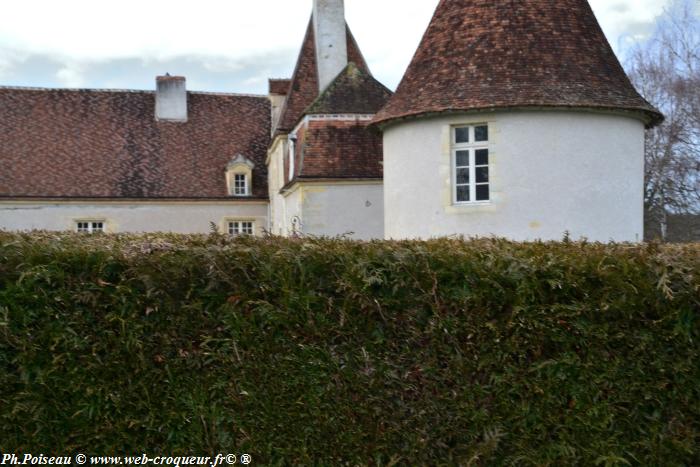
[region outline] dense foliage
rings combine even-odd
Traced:
[[[700,246],[680,246],[561,243],[517,244],[499,240],[359,243],[340,240],[230,239],[219,236],[96,236],[0,233],[0,452],[173,455],[250,452],[256,464],[409,465],[700,465]]]

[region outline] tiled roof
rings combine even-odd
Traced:
[[[272,94],[282,95],[283,96],[287,94],[291,83],[291,79],[269,79],[269,93]]]
[[[220,94],[188,93],[189,118],[186,123],[156,122],[154,117],[155,93],[142,91],[46,90],[0,88],[0,197],[121,198],[227,198],[225,175],[226,164],[239,153],[255,162],[253,185],[255,198],[267,198],[266,151],[270,141],[270,104],[266,97]]]
[[[346,67],[317,99],[305,110],[304,114],[374,114],[384,106],[392,94],[388,89],[366,72],[357,67],[354,63],[350,62]]]
[[[300,131],[296,147],[295,179],[381,179],[383,175],[382,159],[383,155],[381,133],[374,128],[368,126],[370,120],[310,120],[307,127]]]
[[[292,131],[303,115],[305,109],[319,96],[318,71],[316,57],[313,22],[310,21],[301,49],[280,121],[277,128],[277,132],[287,132]],[[369,74],[369,69],[349,28],[347,28],[347,38],[348,60],[353,62],[362,70]]]
[[[396,93],[385,108],[376,115],[375,122],[385,123],[393,119],[438,113],[516,107],[568,107],[633,111],[642,116],[650,126],[663,120],[662,115],[640,96],[630,82],[603,33],[587,0],[441,0],[418,49]]]

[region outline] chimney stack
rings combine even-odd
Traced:
[[[187,122],[188,118],[187,101],[186,81],[185,77],[179,76],[170,76],[167,72],[165,76],[158,76],[156,79],[156,96],[155,117],[157,121]]]
[[[344,13],[344,0],[314,0],[313,9],[313,18],[316,53],[319,81],[319,92],[323,92],[346,66],[348,62],[346,25]]]

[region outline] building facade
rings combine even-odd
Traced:
[[[184,77],[163,76],[156,79],[156,91],[64,90],[0,88],[0,228],[14,230],[34,229],[119,232],[208,232],[213,229],[230,234],[340,236],[357,239],[498,236],[518,240],[582,238],[598,241],[642,241],[643,232],[644,131],[664,118],[635,91],[605,38],[586,0],[532,0],[510,4],[469,0],[441,0],[415,56],[395,94],[375,80],[345,20],[343,0],[316,0],[292,79],[272,79],[268,96],[187,92]]]

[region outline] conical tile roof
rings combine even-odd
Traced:
[[[663,121],[663,116],[638,94],[626,75],[600,27],[587,0],[441,0],[418,49],[394,96],[375,118],[374,122],[384,124],[392,120],[433,114],[507,108],[580,108],[594,110],[629,111],[642,118],[649,127]]]

